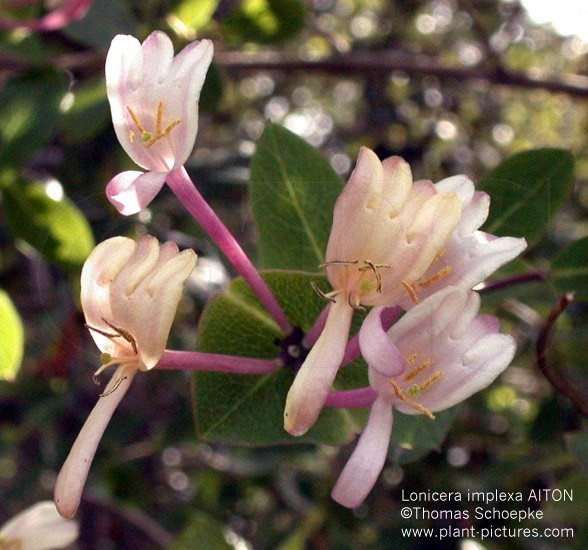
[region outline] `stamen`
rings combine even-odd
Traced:
[[[137,354],[138,350],[134,337],[127,331],[121,328],[115,326],[104,318],[100,319],[116,332],[116,334],[109,333],[100,329],[91,326],[85,323],[84,326],[89,329],[102,335],[110,339],[121,337],[126,341],[130,343],[132,347],[134,353]]]
[[[429,387],[444,374],[443,373],[442,371],[436,371],[431,377],[421,384],[420,385],[421,392],[425,390]]]
[[[416,283],[421,287],[425,288],[431,285],[440,279],[450,274],[452,270],[451,266],[447,266],[440,270],[434,275],[428,279],[424,281]]]
[[[359,263],[359,261],[357,260],[352,261],[338,260],[334,260],[336,261],[331,261],[323,263],[319,265],[319,268],[323,268],[335,265],[355,265]]]
[[[319,288],[317,283],[315,282],[317,281],[312,280],[310,284],[313,289],[320,297],[329,301],[333,303],[337,302],[336,301],[334,297],[337,293],[338,292],[332,293],[325,293]]]
[[[416,352],[412,353],[406,357],[405,362],[408,364],[412,364],[420,354],[419,352]]]
[[[99,397],[104,397],[109,395],[113,393],[119,388],[123,381],[127,379],[127,377],[126,376],[117,380],[114,385],[112,389],[106,392],[99,394]]]
[[[404,376],[404,380],[408,381],[414,378],[420,373],[428,368],[433,364],[433,360],[431,359],[427,359],[419,366],[411,370]]]
[[[402,284],[409,295],[414,304],[418,304],[419,300],[415,289],[414,286],[409,283],[405,281],[401,281],[401,285]]]
[[[348,295],[348,303],[354,310],[359,311],[366,311],[366,308],[360,304],[360,300],[358,296],[356,294],[354,297],[353,304],[352,301],[352,293],[351,291]]]
[[[431,411],[422,405],[413,401],[406,396],[395,381],[391,379],[390,382],[396,396],[410,407],[424,414],[433,420],[435,417],[431,412]]]
[[[163,116],[163,102],[159,101],[157,106],[155,120],[155,134],[145,129],[136,113],[135,113],[131,107],[127,106],[127,110],[131,117],[133,122],[139,131],[141,136],[141,140],[145,148],[150,147],[162,138],[168,136],[173,129],[182,122],[180,119],[175,119],[162,130]],[[134,144],[135,134],[131,129],[129,132],[129,141]]]

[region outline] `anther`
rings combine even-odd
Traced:
[[[415,289],[414,286],[409,283],[405,281],[401,281],[401,285],[402,284],[409,295],[414,304],[418,304],[419,300]]]
[[[423,382],[420,386],[421,391],[425,390],[429,387],[444,374],[443,373],[442,371],[436,371],[430,378]]]
[[[131,107],[127,106],[127,110],[131,117],[134,124],[140,133],[142,143],[146,148],[150,147],[162,138],[168,136],[173,129],[182,122],[180,119],[175,119],[162,130],[163,112],[163,102],[159,101],[156,109],[155,124],[155,134],[145,129],[136,113],[135,113]],[[135,133],[129,130],[129,138],[132,144],[134,143]]]
[[[410,407],[424,414],[431,419],[435,419],[435,417],[429,409],[420,404],[413,401],[406,396],[395,381],[391,379],[389,382],[393,389],[396,396]]]
[[[419,366],[412,369],[404,376],[404,380],[408,381],[412,379],[418,375],[420,373],[430,367],[433,363],[432,359],[427,359],[420,365]]]
[[[334,303],[337,301],[331,293],[325,293],[319,288],[317,283],[315,282],[317,281],[312,280],[310,284],[315,292],[322,298]]]
[[[335,260],[327,262],[319,264],[319,268],[323,268],[335,265],[342,265],[346,266],[351,265],[355,265],[359,263],[359,261],[357,260],[350,261],[342,260]]]
[[[418,286],[422,288],[426,288],[436,282],[440,279],[450,274],[452,270],[451,266],[446,266],[431,277],[425,281],[417,282]]]

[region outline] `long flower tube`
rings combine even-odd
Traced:
[[[512,336],[499,333],[499,320],[492,316],[479,314],[480,300],[478,293],[454,287],[449,287],[434,294],[410,310],[388,332],[383,329],[381,319],[381,308],[374,308],[367,317],[360,331],[360,347],[369,367],[369,382],[377,396],[372,404],[368,421],[332,492],[333,499],[346,507],[354,508],[361,504],[373,487],[384,465],[390,440],[393,421],[393,408],[407,414],[424,414],[434,421],[434,413],[449,408],[488,386],[512,361],[516,348]]]
[[[250,287],[261,303],[278,325],[284,334],[288,334],[291,330],[291,326],[278,302],[271,291],[237,241],[217,215],[204,199],[190,178],[183,166],[167,174],[167,184],[180,202],[211,238]]]

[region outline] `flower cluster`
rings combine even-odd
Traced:
[[[284,415],[284,428],[293,435],[302,435],[315,423],[326,401],[345,353],[353,310],[373,305],[360,330],[360,349],[369,366],[370,383],[376,394],[367,425],[333,492],[333,499],[351,508],[361,503],[373,485],[384,464],[392,426],[392,407],[408,414],[424,414],[434,419],[433,412],[450,407],[490,384],[508,365],[514,356],[515,346],[511,337],[498,333],[498,321],[495,317],[477,316],[480,298],[472,289],[502,265],[520,254],[526,246],[525,240],[508,237],[498,238],[479,230],[489,213],[489,196],[475,191],[473,183],[465,176],[456,176],[434,184],[428,181],[413,182],[409,166],[401,158],[393,157],[380,162],[372,151],[364,148],[360,153],[356,167],[337,202],[324,265],[333,291],[323,295],[332,302],[324,329],[300,369],[288,393]],[[381,314],[384,307],[397,307],[408,311],[387,333],[382,326]]]
[[[390,440],[394,408],[406,414],[423,414],[431,418],[490,384],[511,362],[516,348],[512,337],[500,333],[497,318],[479,314],[480,297],[471,289],[525,249],[525,240],[491,235],[478,230],[488,216],[490,198],[463,175],[437,182],[413,181],[410,165],[397,156],[380,161],[372,150],[362,148],[352,175],[336,203],[324,267],[333,290],[322,295],[331,302],[323,330],[299,370],[286,399],[283,427],[292,435],[303,435],[315,422],[332,393],[332,385],[345,355],[354,311],[370,307],[359,334],[359,348],[369,367],[370,415],[355,450],[333,490],[333,499],[350,508],[361,503],[373,486],[383,466]],[[166,341],[187,280],[196,262],[196,254],[148,236],[136,241],[118,236],[100,243],[85,262],[81,277],[81,304],[89,332],[103,355],[95,377],[112,366],[117,368],[74,443],[58,477],[54,494],[58,512],[67,519],[75,516],[95,450],[110,419],[138,371],[174,368],[244,374],[268,374],[280,367],[279,361],[167,350]],[[166,182],[189,212],[217,244],[285,334],[292,328],[274,296],[230,233],[198,193],[183,166],[193,148],[198,126],[198,99],[212,55],[212,44],[206,40],[190,44],[174,58],[171,40],[162,32],[154,32],[141,44],[131,36],[116,36],[106,59],[107,90],[116,134],[126,153],[147,172],[129,171],[115,176],[106,187],[107,197],[123,215],[135,214],[148,205]],[[393,307],[399,319],[390,327],[382,318]]]

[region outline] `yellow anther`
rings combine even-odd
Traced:
[[[399,399],[405,403],[410,407],[418,411],[427,416],[431,419],[435,418],[431,411],[422,405],[413,401],[406,396],[395,381],[391,379],[390,382],[396,396]]]
[[[414,304],[418,304],[419,300],[417,295],[416,290],[413,285],[405,281],[401,281],[401,285],[402,284],[409,295]]]
[[[411,364],[413,363],[420,354],[417,352],[413,352],[415,353],[412,353],[406,357],[405,362],[410,365]]]
[[[418,375],[420,373],[430,367],[433,363],[432,359],[427,359],[420,365],[419,366],[412,369],[404,375],[404,380],[408,381],[412,379]]]
[[[436,371],[430,378],[423,382],[420,386],[421,391],[425,390],[429,387],[444,374],[443,373],[442,371]]]
[[[147,148],[150,147],[162,138],[168,136],[173,129],[182,122],[180,119],[175,119],[164,128],[162,130],[163,118],[163,102],[159,101],[157,106],[155,120],[155,133],[149,131],[144,128],[139,118],[132,108],[127,106],[127,110],[131,117],[134,124],[139,131],[143,145]],[[129,134],[130,143],[134,143],[135,133],[131,130]]]
[[[446,266],[431,277],[423,281],[417,283],[421,288],[425,288],[431,285],[436,282],[440,279],[448,275],[452,272],[452,268],[450,266]]]

